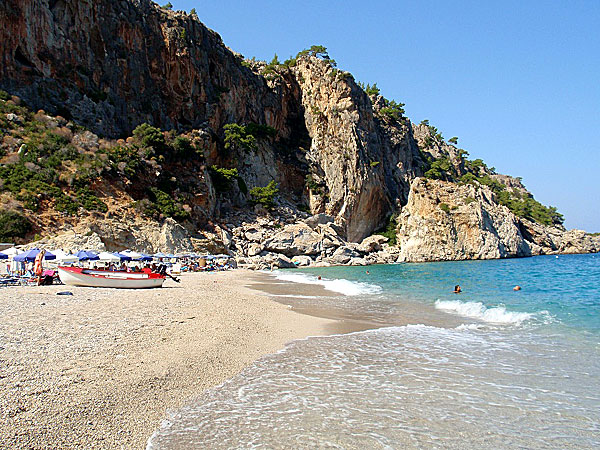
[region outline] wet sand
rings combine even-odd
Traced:
[[[104,448],[144,448],[149,437],[158,426],[168,410],[180,407],[208,388],[217,386],[263,355],[276,351],[292,340],[313,335],[334,334],[353,330],[356,325],[300,314],[245,286],[251,282],[262,284],[262,288],[276,284],[267,275],[238,270],[227,272],[183,275],[180,285],[168,280],[163,289],[141,290],[94,289],[64,286],[0,288],[0,448]],[[291,292],[300,292],[301,287],[287,285]],[[56,295],[62,291],[71,291],[73,296]],[[310,295],[318,295],[315,286],[310,286]]]
[[[335,320],[335,327],[330,334],[341,334],[362,331],[388,325],[371,321],[360,315],[348,313],[341,309],[332,308],[319,304],[318,306],[313,303],[304,301],[303,297],[308,298],[321,298],[325,297],[336,298],[343,298],[341,294],[325,289],[322,285],[297,283],[282,281],[263,273],[256,273],[249,275],[250,287],[258,292],[266,294],[275,301],[285,305],[302,314],[320,318]]]

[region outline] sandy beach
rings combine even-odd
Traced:
[[[261,356],[276,351],[293,339],[340,332],[339,324],[334,321],[297,313],[248,287],[248,283],[269,279],[266,275],[236,270],[228,272],[185,274],[180,285],[168,280],[162,289],[132,291],[128,290],[81,288],[65,286],[2,288],[0,294],[0,448],[144,448],[148,439],[168,410],[179,407],[208,388],[218,385]],[[71,291],[73,296],[56,295],[63,291]]]

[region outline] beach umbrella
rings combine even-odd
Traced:
[[[160,252],[155,254],[154,253],[154,258],[167,258],[168,256],[167,254]]]
[[[85,261],[87,260],[94,261],[99,259],[98,255],[96,253],[89,251],[78,251],[75,256],[81,261]]]
[[[13,257],[23,252],[19,250],[15,247],[12,247],[8,249],[2,251],[2,253],[9,256],[10,257],[8,258]]]
[[[51,252],[56,256],[56,261],[57,263],[68,264],[77,262],[79,260],[76,255],[70,254],[68,254],[62,250],[58,249],[60,250],[55,250]]]
[[[31,262],[35,261],[36,256],[40,253],[40,249],[36,248],[27,251],[19,254],[14,257],[14,261],[21,262]],[[52,252],[47,252],[44,256],[44,260],[53,260],[57,258]]]
[[[139,253],[128,249],[121,252],[120,253],[130,258],[132,259],[130,260],[137,260],[142,256],[141,253]]]
[[[119,262],[121,261],[121,257],[113,253],[106,252],[102,252],[97,255],[98,256],[98,260],[104,262]]]
[[[0,252],[0,259],[8,259],[9,257],[9,256],[5,254]]]
[[[152,256],[147,254],[142,253],[139,255],[141,255],[139,259],[141,261],[152,261],[153,259],[153,257]]]
[[[115,252],[112,254],[118,257],[119,257],[120,261],[131,261],[132,259],[132,257],[125,254],[123,253]]]
[[[125,255],[135,261],[150,261],[154,258],[151,256],[146,254],[135,252],[130,250],[126,250],[120,253],[124,255]]]

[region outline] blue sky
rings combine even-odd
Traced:
[[[202,2],[190,0],[171,0],[175,10],[196,8],[201,21],[221,35],[226,45],[248,57],[270,60],[275,52],[284,59],[313,44],[325,45],[341,69],[349,71],[360,81],[377,84],[385,97],[406,103],[406,113],[415,123],[428,118],[447,138],[459,136],[459,146],[468,150],[472,158],[481,158],[502,173],[523,177],[523,182],[543,204],[556,206],[566,217],[566,226],[600,233],[600,31],[600,0],[538,1],[529,0],[494,2],[468,1],[372,1],[368,3],[354,0],[321,2],[312,0],[295,2],[254,1]]]

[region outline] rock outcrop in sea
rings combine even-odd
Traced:
[[[497,174],[479,160],[470,161],[455,140],[446,141],[430,123],[413,124],[404,114],[401,104],[384,98],[376,88],[357,83],[351,74],[339,69],[323,47],[313,46],[284,63],[274,60],[270,64],[247,59],[226,47],[217,33],[204,26],[196,15],[162,8],[148,0],[95,1],[4,0],[0,5],[0,88],[6,92],[1,101],[0,182],[2,207],[23,215],[32,225],[23,240],[38,234],[44,236],[38,244],[113,250],[129,246],[144,251],[193,251],[228,252],[249,267],[343,264],[360,265],[387,262],[504,258],[551,253],[599,252],[600,238],[577,230],[565,231],[560,214],[537,203],[518,178]],[[56,175],[42,181],[62,194],[61,201],[45,195],[39,184],[27,185],[28,192],[20,192],[8,178],[18,172],[29,182],[51,168]],[[265,187],[274,180],[279,190],[272,204],[258,206],[251,189]],[[151,127],[137,132],[144,123],[164,131],[161,139]],[[53,138],[52,145],[40,143],[40,133]],[[61,155],[59,163],[46,164],[54,152]],[[375,234],[386,228],[385,237]]]

